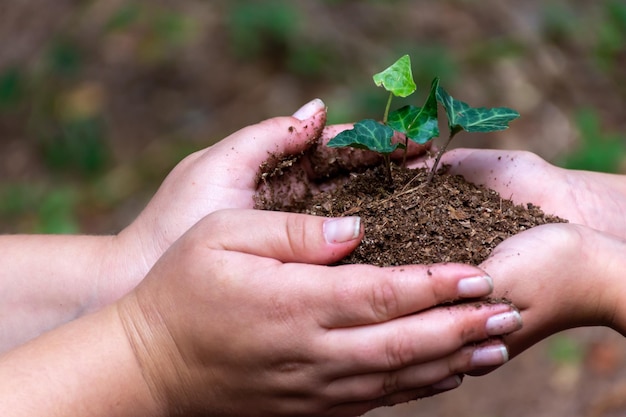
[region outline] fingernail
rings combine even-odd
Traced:
[[[496,366],[504,364],[509,360],[509,356],[507,348],[503,345],[492,345],[488,346],[479,347],[472,352],[471,359],[471,365],[477,367]]]
[[[321,110],[325,108],[324,102],[320,99],[316,98],[303,106],[294,113],[292,116],[300,120],[305,120],[311,117],[317,113]]]
[[[458,375],[454,375],[444,379],[439,382],[432,385],[433,388],[437,390],[450,390],[456,388],[461,384],[462,380]]]
[[[515,311],[509,311],[511,312],[502,313],[495,315],[489,318],[486,323],[486,330],[489,335],[504,335],[520,329],[522,326],[522,318],[519,312]]]
[[[461,297],[471,298],[472,297],[481,297],[490,294],[493,290],[493,282],[490,276],[480,276],[478,277],[473,277],[465,278],[459,281],[457,287],[458,295]]]
[[[323,225],[323,232],[325,239],[328,243],[343,243],[357,238],[360,234],[361,228],[360,217],[356,216],[351,216],[349,217],[334,218],[325,221]]]

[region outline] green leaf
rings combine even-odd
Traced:
[[[439,136],[439,132],[437,112],[437,103],[436,94],[439,83],[439,78],[435,78],[432,83],[430,92],[423,107],[418,107],[410,105],[401,108],[389,114],[388,119],[388,125],[394,129],[407,135],[408,138],[419,144],[423,144],[434,138]]]
[[[401,97],[406,97],[412,94],[417,88],[413,78],[411,67],[410,57],[408,55],[404,55],[389,67],[381,72],[374,75],[373,80],[378,87],[382,86],[394,95]]]
[[[462,130],[469,132],[488,132],[508,129],[508,123],[520,116],[518,112],[507,107],[489,108],[482,107],[478,108],[473,108],[466,103],[455,99],[448,94],[440,85],[437,89],[437,98],[442,104],[446,111],[451,132]]]
[[[398,148],[399,144],[392,144],[391,140],[394,133],[393,129],[372,119],[365,119],[354,124],[354,128],[349,130],[342,131],[328,142],[327,146],[332,147],[342,147],[347,146],[374,151],[384,154],[389,154]]]

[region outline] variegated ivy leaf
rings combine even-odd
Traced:
[[[413,93],[417,88],[413,78],[411,67],[410,57],[408,55],[404,55],[393,64],[381,72],[374,75],[373,80],[377,86],[382,86],[394,95],[401,97],[406,97]]]
[[[388,154],[397,149],[400,145],[396,143],[393,145],[391,140],[394,134],[394,130],[388,126],[371,119],[365,119],[354,124],[353,129],[343,131],[329,141],[327,146],[332,147],[342,147],[346,146],[378,152],[382,154]]]
[[[430,92],[423,106],[419,107],[408,105],[390,113],[388,117],[388,125],[394,129],[405,134],[411,140],[419,144],[423,144],[434,138],[439,136],[439,132],[437,112],[437,100],[436,95],[439,84],[439,78],[435,78],[432,83]]]
[[[518,112],[507,107],[489,108],[482,107],[478,108],[474,108],[462,101],[456,100],[446,92],[440,85],[437,90],[437,99],[441,102],[447,113],[449,127],[452,132],[463,130],[470,132],[488,132],[508,129],[508,123],[520,116]]]

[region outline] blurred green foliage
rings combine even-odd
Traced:
[[[560,165],[570,169],[576,169],[615,173],[620,171],[626,161],[626,133],[620,134],[605,131],[602,126],[601,120],[597,112],[593,109],[586,108],[579,110],[575,117],[576,124],[579,136],[579,143],[576,149],[565,156]]]
[[[254,62],[259,60],[270,61],[281,69],[298,76],[310,78],[315,77],[324,78],[333,72],[333,63],[339,63],[332,44],[323,40],[313,38],[307,34],[306,26],[312,22],[312,16],[307,16],[295,2],[286,0],[271,0],[263,2],[263,6],[259,7],[259,2],[254,0],[234,0],[229,2],[226,19],[229,35],[230,47],[236,57],[245,62]]]
[[[75,189],[68,185],[60,185],[53,188],[44,187],[31,183],[27,184],[13,183],[15,184],[0,185],[0,216],[8,221],[16,222],[17,229],[34,233],[47,233],[51,234],[72,233],[78,233],[80,229],[77,218],[76,208],[78,197]]]
[[[17,68],[10,67],[0,74],[0,111],[10,112],[12,108],[18,106],[24,95],[24,88],[21,71]]]
[[[297,0],[220,0],[208,3],[129,1],[112,4],[86,1],[68,9],[27,57],[0,64],[0,135],[21,139],[33,165],[33,178],[26,177],[29,187],[19,178],[0,179],[0,231],[81,231],[91,211],[111,212],[140,189],[154,189],[166,173],[184,154],[208,145],[208,137],[224,137],[219,127],[206,134],[207,126],[222,125],[226,114],[239,123],[258,120],[248,106],[241,111],[234,98],[242,104],[261,82],[248,82],[245,77],[267,78],[269,82],[285,82],[288,97],[297,100],[319,96],[329,105],[329,123],[343,123],[367,117],[379,118],[387,96],[373,85],[370,75],[385,66],[392,58],[408,53],[413,57],[413,72],[423,97],[432,78],[438,76],[455,91],[460,87],[475,91],[489,87],[490,80],[479,77],[506,61],[524,70],[537,48],[548,44],[580,60],[581,68],[595,76],[624,80],[620,72],[626,61],[626,4],[621,0],[602,0],[582,8],[578,2],[563,0],[535,1],[539,13],[532,16],[532,43],[511,28],[497,26],[499,16],[487,16],[479,4],[466,1],[433,2],[402,0],[392,2],[331,0],[312,2]],[[623,170],[624,135],[607,129],[607,112],[593,107],[567,114],[579,133],[578,145],[562,161],[568,167],[610,171]],[[124,123],[141,126],[131,131],[154,136],[131,155],[125,150],[126,143],[115,136],[127,127],[112,115],[112,106],[128,101],[133,114]],[[226,71],[238,68],[232,75],[233,90],[247,87],[250,91],[203,91],[208,83],[195,87],[200,73],[211,79],[214,70]],[[431,8],[450,13],[452,28],[445,19],[424,18],[417,24],[405,24]],[[198,116],[204,121],[195,137],[179,125]],[[279,110],[260,109],[257,114],[276,114]],[[484,30],[484,37],[471,38],[471,32]],[[495,24],[478,27],[483,18]],[[261,88],[261,95],[272,91],[273,86]],[[616,94],[626,95],[624,82]],[[156,119],[162,115],[165,122],[158,124]],[[229,112],[217,112],[223,105]],[[202,60],[208,54],[214,61]]]
[[[596,41],[595,52],[598,63],[603,70],[608,71],[620,70],[623,74],[624,68],[618,64],[620,56],[623,56],[626,52],[626,3],[622,0],[608,0],[604,3],[603,16],[603,22],[598,28],[598,37]]]
[[[264,54],[285,53],[291,48],[290,40],[295,38],[298,31],[301,16],[293,3],[285,0],[272,0],[266,1],[261,8],[258,2],[254,1],[234,0],[230,8],[228,26],[231,36],[232,46],[236,54],[241,58],[257,58]]]

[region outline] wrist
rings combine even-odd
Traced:
[[[107,237],[103,245],[102,256],[97,274],[98,278],[97,296],[89,311],[94,311],[116,302],[134,289],[139,282],[145,277],[155,261],[148,257],[143,251],[139,234],[134,232],[129,226],[117,235]]]
[[[116,304],[118,315],[126,336],[127,343],[131,348],[135,358],[135,362],[141,371],[143,385],[150,394],[151,402],[155,409],[161,410],[167,415],[180,413],[184,410],[193,408],[194,401],[193,388],[185,361],[179,353],[177,344],[161,313],[149,305],[142,305],[135,292],[125,297]]]

